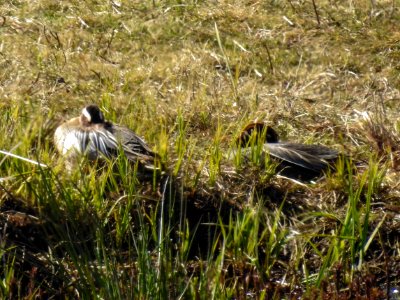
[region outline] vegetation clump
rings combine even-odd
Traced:
[[[399,218],[400,123],[397,103],[400,96],[399,33],[400,11],[396,1],[308,1],[237,1],[233,2],[169,1],[6,1],[0,4],[0,131],[0,145],[0,299],[34,298],[171,299],[193,298],[262,299],[302,298],[373,299],[399,298],[400,278]],[[52,136],[60,123],[80,114],[83,107],[91,103],[98,104],[106,120],[128,127],[145,139],[167,171],[141,178],[138,167],[122,154],[101,164],[81,160],[71,172],[66,172],[63,157],[56,152]],[[332,169],[324,168],[323,176],[304,181],[286,177],[276,160],[267,155],[259,155],[264,143],[254,142],[250,159],[237,150],[236,139],[248,124],[259,122],[272,126],[282,141],[326,146],[341,154]]]

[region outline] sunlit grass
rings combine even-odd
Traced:
[[[367,2],[287,1],[218,3],[193,1],[93,2],[10,1],[0,4],[0,132],[0,299],[58,298],[151,299],[255,298],[260,299],[350,297],[353,290],[378,299],[385,297],[386,289],[399,287],[399,279],[392,275],[399,273],[398,194],[400,161],[398,107],[400,75],[397,25],[400,19],[396,1]],[[127,126],[143,137],[159,155],[163,173],[141,174],[139,166],[130,164],[123,155],[114,160],[96,164],[83,160],[70,172],[65,171],[64,159],[53,150],[53,132],[60,121],[79,115],[83,105],[98,103],[108,120]],[[283,140],[323,144],[344,152],[335,167],[314,183],[304,183],[276,176],[277,164],[266,152],[263,141],[252,138],[248,144],[237,147],[235,140],[247,121],[266,121],[278,131]]]

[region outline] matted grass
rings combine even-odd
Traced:
[[[279,299],[284,298],[399,298],[400,264],[399,232],[400,228],[399,161],[400,10],[397,1],[237,1],[215,2],[187,1],[6,1],[0,5],[0,131],[0,150],[47,165],[42,166],[0,153],[0,298],[100,298],[104,299],[231,298]],[[52,140],[55,127],[63,120],[76,116],[89,103],[98,103],[108,120],[125,125],[141,135],[160,155],[168,170],[166,176],[143,179],[137,176],[137,170],[122,157],[99,168],[83,162],[74,174],[66,174],[62,159],[55,151]],[[302,184],[275,175],[273,162],[262,168],[256,161],[248,164],[232,154],[236,138],[247,123],[254,120],[265,121],[276,129],[284,140],[327,145],[346,154],[337,164],[337,170],[316,183]]]

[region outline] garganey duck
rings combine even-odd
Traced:
[[[267,153],[274,161],[278,162],[277,171],[284,176],[305,181],[309,181],[320,177],[323,173],[329,169],[339,156],[339,152],[324,146],[285,142],[280,142],[277,132],[271,127],[262,122],[256,122],[248,124],[242,131],[241,135],[237,138],[236,143],[241,150],[243,155],[247,158],[251,153],[251,147],[255,147],[262,142],[262,154]]]
[[[82,111],[81,115],[65,122],[58,127],[55,132],[54,139],[57,150],[66,158],[67,167],[71,167],[83,155],[91,161],[103,158],[112,158],[118,156],[118,153],[122,150],[128,159],[134,163],[138,162],[139,164],[147,169],[157,169],[154,165],[157,155],[149,147],[145,141],[128,128],[114,124],[105,120],[102,112],[97,105],[88,105]]]

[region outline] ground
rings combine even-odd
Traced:
[[[400,7],[396,1],[110,1],[44,1],[5,1],[0,4],[0,130],[0,178],[0,296],[5,299],[26,298],[180,298],[279,299],[283,298],[398,299],[400,284],[400,187],[400,126],[398,105],[400,98]],[[143,178],[123,156],[104,165],[93,165],[83,160],[75,172],[65,172],[63,159],[54,149],[53,132],[62,121],[79,115],[83,107],[91,102],[99,105],[108,120],[127,126],[143,137],[160,156],[165,166],[165,173]],[[277,175],[273,163],[244,162],[233,155],[236,139],[248,123],[265,122],[278,132],[282,140],[311,144],[323,144],[344,154],[333,170],[315,182],[299,182]]]

